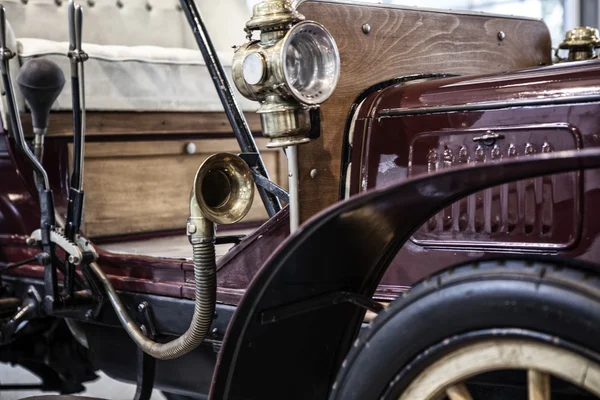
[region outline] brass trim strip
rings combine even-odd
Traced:
[[[549,106],[576,103],[581,103],[596,102],[600,101],[600,95],[586,95],[582,96],[576,96],[546,99],[535,99],[512,101],[497,101],[460,105],[443,106],[383,109],[378,112],[378,117],[386,117],[405,116],[429,114],[454,112],[477,111],[523,107],[532,106]]]

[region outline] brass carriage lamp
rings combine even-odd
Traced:
[[[321,24],[311,21],[306,21],[289,0],[267,0],[253,6],[253,17],[245,24],[249,42],[238,48],[235,53],[232,66],[233,79],[240,93],[249,99],[258,101],[261,105],[258,111],[260,115],[263,135],[270,139],[267,148],[284,147],[288,160],[290,227],[292,233],[299,226],[297,145],[310,142],[309,134],[311,130],[310,109],[319,105],[328,99],[336,87],[340,73],[340,58],[337,46],[332,36]],[[252,32],[256,30],[260,31],[260,38],[252,41]]]
[[[233,78],[238,89],[244,97],[261,102],[259,110],[264,135],[270,139],[268,147],[285,147],[305,143],[310,140],[307,136],[311,129],[309,111],[311,107],[317,106],[329,98],[335,89],[340,72],[340,60],[338,48],[331,34],[319,23],[308,21],[297,11],[290,1],[268,0],[254,6],[252,18],[247,22],[246,27],[250,41],[237,49],[233,61]],[[260,40],[251,40],[251,31],[260,30]]]

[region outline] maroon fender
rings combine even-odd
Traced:
[[[483,189],[515,180],[555,173],[600,167],[600,148],[578,151],[566,151],[540,155],[498,163],[459,167],[434,174],[410,179],[403,183],[365,193],[331,207],[309,221],[283,243],[255,277],[238,307],[227,331],[211,388],[210,399],[280,398],[282,392],[290,399],[326,398],[335,375],[363,320],[364,310],[354,305],[372,296],[383,274],[401,248],[420,225],[437,212],[457,200]],[[255,361],[260,359],[260,369]]]

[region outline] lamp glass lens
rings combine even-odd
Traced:
[[[248,84],[255,85],[261,82],[263,79],[265,71],[265,65],[264,58],[260,54],[256,53],[252,53],[245,57],[243,62],[242,69],[244,79]]]
[[[333,38],[323,27],[318,24],[308,22],[296,25],[290,32],[283,50],[284,75],[287,85],[293,94],[298,100],[307,104],[319,104],[329,98],[336,86],[340,71],[340,62],[338,49]]]

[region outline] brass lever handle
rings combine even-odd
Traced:
[[[74,25],[75,31],[75,48],[81,55],[82,51],[82,47],[83,15],[83,11],[81,5],[75,5]]]
[[[487,145],[489,145],[493,144],[496,140],[505,138],[505,135],[491,132],[492,131],[489,131],[484,134],[480,136],[473,137],[473,142],[481,142]]]

